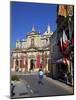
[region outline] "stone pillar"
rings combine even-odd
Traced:
[[[29,72],[30,66],[30,59],[28,57],[28,65],[27,69]]]
[[[46,71],[47,73],[48,69],[48,64],[46,64],[45,72]]]
[[[46,64],[45,67],[45,72],[48,72],[48,59],[45,60],[47,60],[45,64]]]
[[[24,57],[23,61],[24,59],[23,63],[24,67],[24,71],[26,71],[26,59]]]
[[[19,71],[21,71],[20,64],[20,59],[18,59],[18,63]]]
[[[23,64],[22,71],[25,72],[25,59],[23,57],[22,66]]]
[[[15,63],[16,59],[13,59],[13,66],[12,71],[15,71]]]

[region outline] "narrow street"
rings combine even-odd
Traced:
[[[23,96],[24,97],[34,97],[38,96],[36,97],[41,96],[57,96],[60,95],[58,96],[63,95],[68,95],[73,94],[73,90],[72,87],[68,86],[63,83],[57,81],[47,77],[44,77],[43,82],[43,84],[38,84],[38,75],[36,74],[30,74],[32,75],[28,74],[26,75],[18,75],[19,78],[24,82],[25,86],[24,89],[26,86],[27,90],[27,94],[23,94]],[[18,96],[18,97],[22,97],[22,96]],[[16,98],[16,95],[15,96]]]

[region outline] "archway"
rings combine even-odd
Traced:
[[[30,70],[33,70],[35,68],[35,64],[33,59],[31,59],[30,62]]]

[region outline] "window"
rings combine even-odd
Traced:
[[[34,39],[32,37],[31,42],[31,46],[34,46]]]

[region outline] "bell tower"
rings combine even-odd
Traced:
[[[50,25],[48,23],[47,32],[50,33],[51,32]]]
[[[32,31],[35,32],[35,28],[33,23]]]

